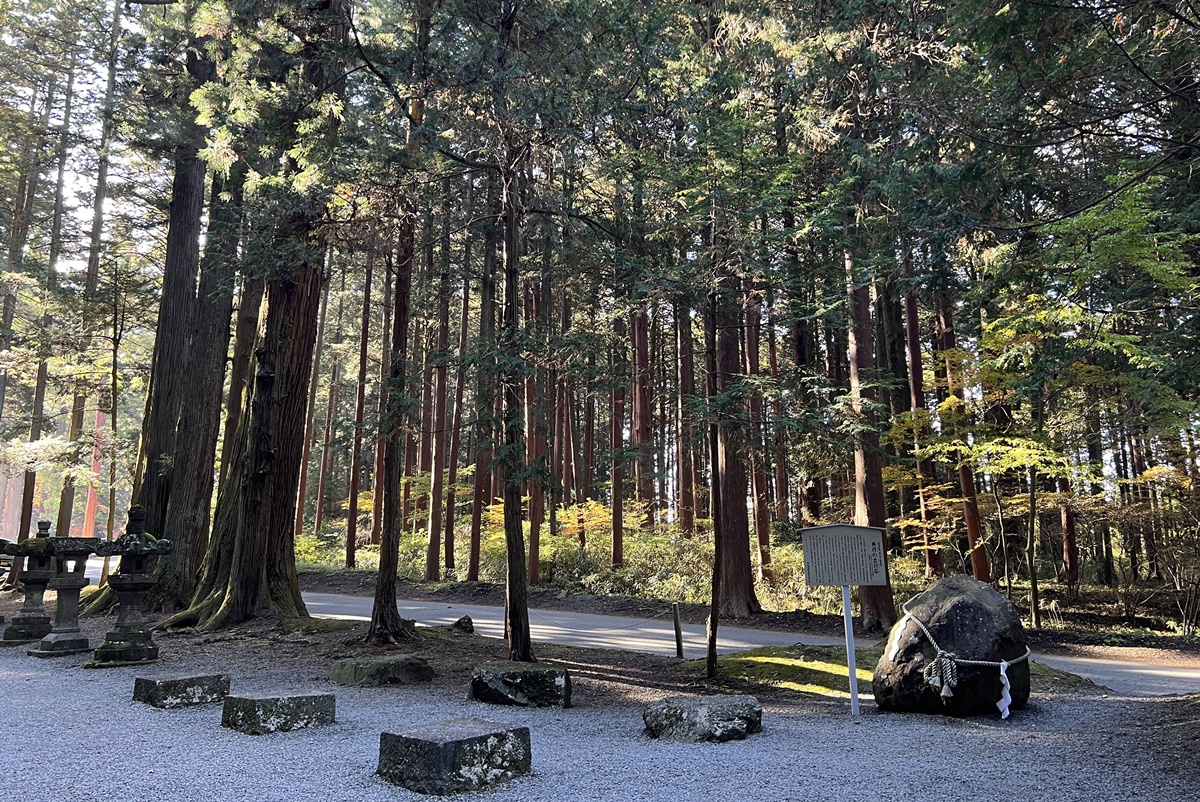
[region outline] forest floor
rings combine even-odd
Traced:
[[[1120,615],[1115,606],[1103,600],[1084,598],[1070,605],[1056,599],[1052,588],[1049,597],[1055,601],[1054,615],[1040,631],[1026,631],[1030,644],[1036,650],[1085,657],[1110,657],[1123,660],[1175,664],[1200,665],[1200,637],[1188,637],[1164,631],[1160,620],[1154,616],[1129,622]],[[659,616],[670,602],[622,596],[565,593],[553,588],[530,587],[529,607],[540,610],[579,612],[637,618]],[[480,582],[451,582],[429,583],[399,579],[396,597],[407,600],[503,606],[505,596],[503,584]],[[731,626],[797,632],[836,637],[843,635],[843,618],[839,615],[822,615],[803,610],[781,612],[769,611],[744,618],[724,618],[721,623]],[[300,579],[302,591],[370,597],[374,594],[375,574],[372,570],[301,570]],[[685,623],[704,624],[710,611],[707,604],[680,604],[681,618]],[[859,636],[871,634],[855,630]]]
[[[155,633],[163,658],[150,672],[162,676],[216,670],[233,675],[235,686],[261,683],[285,670],[290,683],[325,684],[333,662],[343,658],[408,652],[426,658],[436,673],[426,692],[448,700],[461,699],[475,664],[507,657],[504,642],[443,627],[420,627],[417,640],[387,647],[365,643],[366,622],[314,619],[284,621],[261,619],[219,632],[184,631]],[[1200,746],[1200,696],[1141,699],[1118,696],[1071,675],[1047,669],[1035,672],[1029,711],[1013,715],[1014,727],[1036,733],[1045,727],[1118,750],[1145,770],[1161,772],[1175,787],[1200,789],[1200,763],[1188,757]],[[796,692],[771,683],[731,679],[706,680],[700,663],[647,654],[538,644],[538,661],[568,668],[572,674],[574,703],[581,710],[628,711],[631,715],[652,700],[679,693],[748,692],[756,696],[770,715],[817,717],[823,721],[840,721],[847,713],[845,694]],[[660,612],[661,604],[632,599],[572,597],[534,589],[530,606],[626,615]],[[482,604],[502,602],[497,586],[433,587],[403,583],[400,596]],[[838,634],[838,617],[790,613],[737,621],[737,625],[764,625],[825,634]],[[361,576],[339,572],[303,575],[304,590],[369,596],[372,586]],[[1146,659],[1174,659],[1200,664],[1195,654],[1152,647],[1059,644],[1064,649],[1084,648],[1106,654],[1134,649],[1147,655]],[[82,627],[95,645],[115,619],[110,615],[83,620]],[[0,591],[0,614],[9,620],[21,607],[21,594]],[[39,671],[52,670],[58,661],[33,661]],[[867,697],[864,714],[892,719],[874,710]],[[705,612],[698,606],[683,611],[689,619]],[[915,727],[922,728],[929,717],[911,717]],[[63,671],[78,663],[77,659],[63,658]],[[54,593],[47,594],[47,610],[53,610]]]

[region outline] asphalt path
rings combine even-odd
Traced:
[[[563,611],[530,610],[531,635],[535,641],[584,647],[618,649],[672,656],[677,652],[670,608],[666,606],[656,618],[642,619]],[[1131,696],[1158,696],[1200,693],[1200,664],[1182,665],[1035,653],[1034,660],[1082,676],[1119,694]],[[413,601],[397,601],[402,616],[428,626],[452,623],[466,614],[472,619],[476,632],[487,637],[503,638],[503,607]],[[725,653],[766,646],[815,645],[843,645],[845,639],[796,632],[723,626],[718,629],[718,652]],[[304,599],[310,613],[320,617],[370,620],[372,598],[336,594],[304,593]],[[686,623],[681,626],[685,659],[698,659],[706,655],[706,635],[704,626]],[[95,582],[99,579],[101,559],[91,558],[86,573]]]
[[[574,646],[630,650],[671,656],[676,654],[673,620],[668,606],[658,617],[643,619],[561,611],[529,610],[532,640]],[[1131,696],[1156,696],[1200,693],[1200,665],[1178,665],[1076,657],[1034,653],[1035,661],[1077,674],[1120,694]],[[479,635],[503,638],[503,607],[408,601],[398,601],[400,615],[426,625],[450,624],[465,615],[470,616]],[[718,630],[718,652],[725,653],[764,646],[817,645],[842,645],[845,639],[795,632],[722,626]],[[369,621],[372,604],[371,598],[306,592],[303,597],[311,615]],[[706,654],[706,633],[702,625],[682,624],[684,655],[686,659],[701,658]]]

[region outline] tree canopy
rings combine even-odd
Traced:
[[[626,547],[648,537],[700,543],[720,555],[720,609],[745,616],[786,598],[787,555],[807,523],[851,520],[888,529],[895,576],[965,570],[982,579],[1024,577],[1057,578],[1072,592],[1081,580],[1196,582],[1196,456],[1200,187],[1200,19],[1190,3],[810,2],[509,0],[238,2],[227,0],[0,2],[0,240],[4,255],[0,421],[6,477],[2,525],[27,536],[34,512],[89,535],[134,500],[147,506],[150,526],[181,544],[165,568],[155,602],[181,622],[218,627],[258,614],[302,615],[295,555],[336,541],[349,566],[378,553],[380,581],[372,638],[404,638],[388,579],[410,568],[429,580],[507,576],[510,586],[657,571]],[[861,595],[864,624],[884,627],[896,617],[890,589]],[[519,617],[509,619],[514,658],[532,659]]]

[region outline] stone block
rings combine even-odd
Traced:
[[[335,696],[327,693],[301,694],[266,693],[230,695],[225,697],[221,725],[248,734],[257,735],[334,723],[335,713]]]
[[[94,658],[83,665],[86,668],[98,668],[137,665],[158,662],[159,649],[152,639],[149,628],[126,630],[115,629],[107,633],[105,641],[94,650]]]
[[[746,695],[712,695],[708,696],[680,696],[663,699],[648,706],[643,712],[646,733],[652,737],[685,742],[721,742],[746,739],[747,735],[761,731],[762,707],[754,697]]]
[[[377,773],[384,779],[418,793],[440,795],[479,790],[531,771],[531,746],[529,729],[464,717],[397,734],[381,733]]]
[[[134,684],[133,699],[155,707],[167,709],[218,702],[228,697],[230,686],[230,675],[220,674],[169,678],[156,678],[136,677]]]
[[[567,708],[571,706],[571,683],[570,676],[566,669],[532,663],[505,661],[495,661],[480,664],[474,668],[468,692],[468,699],[494,704],[534,707],[560,707]]]
[[[434,675],[433,669],[424,658],[410,655],[391,655],[386,657],[357,659],[353,658],[338,661],[333,666],[330,679],[336,684],[362,686],[379,686],[389,684],[412,684],[431,680]]]

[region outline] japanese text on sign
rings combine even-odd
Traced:
[[[808,586],[882,586],[887,584],[883,531],[877,528],[845,525],[832,525],[803,529],[803,551],[806,579]]]

